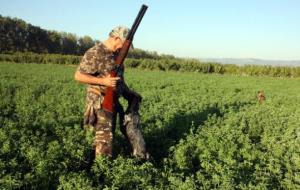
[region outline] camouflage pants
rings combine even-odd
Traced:
[[[118,112],[120,123],[120,128],[122,133],[127,139],[131,145],[133,151],[133,155],[144,159],[148,159],[149,155],[146,151],[146,145],[144,139],[140,130],[140,116],[138,112],[139,109],[140,99],[133,95],[125,97],[128,99],[128,107],[125,113],[121,104],[118,101],[115,108],[117,113],[111,113],[98,108],[93,106],[95,104],[88,104],[85,114],[85,125],[93,126],[95,135],[93,146],[95,151],[95,156],[102,155],[113,156],[113,139],[114,133],[116,126],[116,117]]]
[[[109,113],[103,110],[97,110],[97,120],[94,129],[95,135],[95,139],[93,144],[95,152],[95,156],[102,155],[106,155],[112,158],[113,154],[113,137],[116,125],[116,114]],[[138,113],[134,114],[135,113],[126,113],[125,116],[123,111],[119,109],[120,122],[120,126],[122,134],[126,137],[130,144],[133,150],[133,155],[144,159],[148,159],[150,157],[146,151],[146,144],[140,130],[140,117]]]
[[[95,137],[94,143],[93,144],[95,151],[95,156],[100,155],[106,155],[110,157],[112,157],[113,151],[112,153],[113,142],[113,138],[115,127],[116,121],[115,117],[116,115],[105,111],[101,109],[96,111],[96,123],[94,127]]]

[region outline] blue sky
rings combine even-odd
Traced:
[[[116,0],[112,1],[90,0],[5,0],[0,0],[0,15],[20,18],[34,25],[47,29],[70,32],[80,36],[88,35],[95,39],[104,40],[111,29],[117,25],[124,25],[131,26],[142,4],[147,4],[149,7],[135,36],[134,43],[135,47],[160,53],[171,54],[180,57],[207,58],[250,58],[292,60],[300,60],[300,0],[187,0],[183,1],[159,0]]]

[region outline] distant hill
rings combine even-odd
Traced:
[[[281,66],[300,66],[300,60],[269,60],[250,58],[246,59],[230,58],[201,58],[198,60],[205,62],[215,62],[223,64],[233,64],[241,66],[244,65],[264,65]]]

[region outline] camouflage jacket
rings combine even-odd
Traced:
[[[103,43],[100,42],[91,48],[87,50],[82,59],[78,68],[81,73],[88,74],[92,75],[96,77],[102,77],[106,76],[109,72],[118,70],[118,75],[123,80],[119,80],[117,84],[117,95],[120,96],[125,91],[130,91],[124,81],[124,68],[118,68],[115,62],[114,57],[115,57],[114,53],[105,47]],[[86,107],[84,116],[85,118],[83,123],[88,124],[94,125],[96,118],[96,111],[101,109],[101,105],[103,100],[103,94],[107,87],[100,85],[93,85],[89,84],[87,86]],[[101,93],[94,93],[99,92]]]

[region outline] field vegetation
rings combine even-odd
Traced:
[[[141,107],[142,129],[149,151],[152,156],[151,161],[142,161],[131,157],[129,145],[117,129],[114,146],[115,155],[113,160],[101,156],[92,162],[90,154],[93,137],[92,132],[82,130],[85,93],[85,86],[74,81],[73,77],[76,65],[30,64],[21,64],[2,62],[0,66],[0,189],[177,189],[300,189],[300,87],[298,78],[277,78],[265,76],[254,77],[217,74],[205,74],[201,72],[186,72],[183,63],[180,67],[181,72],[176,72],[172,69],[152,70],[148,67],[142,68],[146,61],[142,60],[137,65],[127,69],[125,77],[128,85],[143,96],[143,102]],[[258,90],[264,90],[266,99],[262,104],[257,101]],[[128,60],[127,65],[133,64],[133,60]],[[122,98],[122,102],[125,107],[126,103]]]

